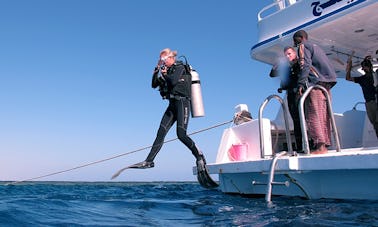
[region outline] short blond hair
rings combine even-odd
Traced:
[[[172,56],[176,57],[177,53],[177,51],[173,51],[169,48],[167,48],[163,49],[160,53],[160,56],[164,54],[168,55],[172,55]]]

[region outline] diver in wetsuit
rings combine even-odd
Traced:
[[[198,149],[193,141],[187,134],[187,129],[189,120],[190,108],[190,94],[191,78],[189,74],[182,63],[176,60],[177,52],[169,49],[163,49],[160,54],[160,58],[157,66],[154,71],[152,79],[152,88],[156,88],[159,87],[162,97],[169,100],[169,104],[162,118],[157,135],[150,152],[145,161],[142,162],[131,168],[150,168],[155,166],[153,161],[163,145],[165,137],[172,125],[177,121],[177,135],[180,141],[188,147],[197,160],[205,160],[203,154]]]
[[[160,52],[160,57],[152,77],[152,88],[156,88],[159,87],[160,93],[163,99],[169,99],[169,104],[162,118],[157,134],[156,138],[146,160],[128,167],[142,169],[155,167],[153,161],[160,150],[164,142],[164,139],[172,125],[177,121],[177,125],[176,127],[178,139],[189,148],[196,159],[197,171],[197,177],[200,184],[205,187],[210,188],[216,187],[219,185],[211,179],[207,171],[205,158],[201,151],[196,146],[192,139],[187,134],[187,129],[189,120],[190,108],[191,86],[191,77],[189,69],[180,61],[176,61],[177,52],[166,48]]]

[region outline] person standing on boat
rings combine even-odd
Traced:
[[[298,54],[300,67],[300,71],[298,75],[298,96],[301,96],[308,87],[316,85],[319,85],[325,88],[331,97],[330,89],[336,84],[336,73],[330,61],[323,50],[316,44],[308,40],[308,34],[304,30],[300,30],[294,33],[293,38],[294,43],[298,48]],[[330,117],[328,112],[326,96],[321,89],[314,88],[310,93],[305,102],[305,113],[308,133],[308,137],[312,154],[323,154],[328,152],[327,147],[331,145],[331,126]]]
[[[275,77],[279,76],[281,80],[281,84],[278,92],[282,93],[282,89],[287,91],[287,100],[289,111],[293,121],[295,139],[296,141],[296,151],[302,151],[302,136],[300,122],[298,107],[297,91],[298,81],[298,75],[300,68],[296,51],[293,47],[288,46],[284,48],[284,54],[287,61],[281,62],[277,65],[273,66],[273,67],[270,73],[270,77]]]
[[[359,77],[351,77],[352,61],[351,55],[348,59],[346,70],[346,80],[358,83],[361,87],[365,101],[366,112],[369,120],[374,127],[377,138],[378,138],[378,113],[376,95],[377,95],[376,88],[374,85],[374,76],[373,66],[370,59],[370,56],[365,57],[361,64],[362,69],[365,74]]]

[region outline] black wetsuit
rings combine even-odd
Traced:
[[[362,88],[363,94],[365,100],[366,112],[369,119],[375,130],[377,138],[378,138],[378,129],[377,108],[377,101],[376,97],[377,93],[376,88],[374,85],[374,81],[373,76],[374,76],[374,72],[366,72],[365,74],[359,77],[354,77],[354,82],[359,84]],[[376,104],[375,105],[375,109],[374,107],[372,103]]]
[[[164,142],[164,139],[169,130],[176,121],[177,123],[177,135],[180,141],[188,147],[197,160],[201,159],[202,155],[191,138],[187,134],[187,130],[190,112],[190,93],[191,79],[189,75],[189,77],[183,64],[177,62],[169,68],[168,67],[167,73],[164,77],[165,81],[158,79],[158,70],[156,69],[152,78],[152,87],[155,88],[159,87],[162,91],[162,86],[166,86],[166,92],[161,92],[163,97],[169,99],[169,104],[163,116],[158,130],[157,135],[150,152],[146,160],[148,162],[152,162],[161,148]]]
[[[299,104],[299,100],[297,94],[297,87],[298,75],[300,68],[298,61],[291,66],[290,71],[290,82],[288,86],[287,87],[287,95],[288,105],[289,111],[293,121],[294,128],[294,132],[297,148],[296,146],[297,151],[302,151],[302,136],[300,122]]]
[[[372,72],[369,72],[359,77],[354,77],[354,82],[359,84],[360,85],[362,89],[365,102],[374,101],[376,100],[376,90],[374,86],[374,81],[373,76],[374,76]]]
[[[300,70],[300,66],[298,62],[296,62],[291,65],[287,62],[281,65],[273,68],[270,73],[270,77],[274,77],[281,76],[281,85],[279,91],[287,90],[287,102],[290,114],[293,120],[294,132],[296,143],[296,148],[293,150],[302,151],[302,136],[300,122],[299,106],[299,102],[297,94],[298,79],[298,75]]]

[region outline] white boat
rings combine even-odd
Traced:
[[[259,118],[227,128],[224,132],[220,143],[215,163],[208,163],[209,174],[219,174],[220,189],[225,193],[234,193],[250,196],[265,196],[266,200],[270,202],[272,196],[297,196],[312,199],[326,198],[343,199],[355,199],[378,200],[378,142],[374,130],[367,117],[366,112],[354,108],[343,113],[332,113],[333,133],[333,143],[327,154],[315,155],[310,154],[308,147],[307,133],[303,132],[303,142],[305,153],[301,154],[292,150],[291,141],[294,141],[292,123],[284,101],[278,95],[272,95],[265,99],[259,109]],[[258,15],[259,42],[251,48],[251,57],[256,60],[270,64],[274,64],[277,58],[282,57],[283,47],[293,45],[292,36],[298,30],[302,29],[308,32],[311,40],[318,44],[323,48],[334,65],[339,78],[345,78],[345,63],[350,53],[354,51],[353,63],[358,63],[367,55],[372,55],[375,59],[378,48],[378,0],[277,0],[261,10]],[[262,117],[265,106],[272,100],[278,100],[281,104],[281,108],[278,112],[276,119],[267,119]],[[247,105],[237,105],[236,112],[247,109]],[[232,152],[238,152],[236,156],[232,156]],[[306,129],[302,123],[302,128]]]

